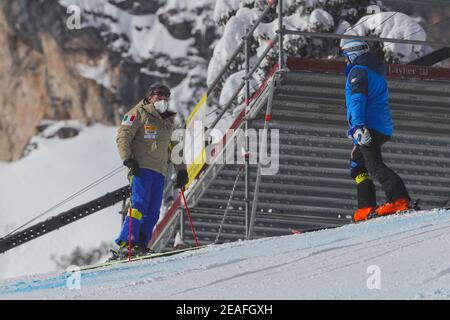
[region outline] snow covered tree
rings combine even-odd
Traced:
[[[371,35],[404,39],[425,40],[425,33],[420,25],[413,19],[406,15],[399,12],[390,12],[379,0],[284,0],[284,25],[286,29],[313,32],[324,32],[367,36]],[[261,14],[268,5],[268,1],[260,0],[231,0],[215,2],[214,21],[223,28],[223,36],[215,45],[213,56],[209,64],[207,81],[209,86],[227,62],[233,52],[238,46],[247,30]],[[283,47],[287,55],[309,58],[320,58],[324,59],[336,57],[338,53],[339,40],[323,38],[316,38],[294,35],[285,35]],[[278,24],[276,8],[273,8],[268,16],[253,33],[250,43],[251,61],[255,61],[258,56],[264,51],[270,39],[275,38]],[[428,50],[419,46],[403,45],[388,43],[380,44],[387,62],[407,62],[424,54]],[[230,67],[229,74],[224,77],[221,87],[225,88],[220,99],[221,106],[238,86],[243,73],[245,56],[241,53],[234,64]],[[268,71],[277,61],[277,48],[274,48],[262,64],[261,69],[254,76],[254,82],[260,83]]]
[[[346,30],[345,34],[364,36],[376,36],[382,38],[388,38],[426,41],[426,34],[423,28],[412,18],[407,15],[400,12],[383,12],[379,11],[373,14],[365,16],[350,28]],[[406,63],[418,58],[431,51],[430,47],[426,46],[385,42],[378,43],[383,53],[385,60],[392,63]]]

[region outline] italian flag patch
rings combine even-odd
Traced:
[[[131,115],[125,115],[123,119],[121,124],[124,125],[131,126],[133,123],[136,117],[134,115],[130,116]]]

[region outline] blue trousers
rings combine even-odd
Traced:
[[[132,191],[131,200],[131,209],[126,217],[121,231],[119,237],[115,240],[117,244],[124,242],[128,243],[129,239],[129,228],[131,219],[131,241],[132,245],[139,245],[145,247],[151,239],[153,230],[159,218],[164,188],[164,176],[158,172],[148,169],[140,168],[137,173],[131,179],[131,187]]]

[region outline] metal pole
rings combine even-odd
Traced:
[[[255,71],[258,69],[261,63],[264,59],[266,59],[268,52],[275,46],[278,41],[279,40],[277,36],[272,39],[271,39],[263,53],[261,55],[257,62],[256,62],[251,70],[246,75],[244,79],[250,79]]]
[[[183,209],[181,210],[180,219],[180,228],[179,233],[180,231],[180,237],[183,242],[184,242],[185,237],[185,233],[184,222],[185,221],[184,217],[185,209]]]
[[[269,93],[265,117],[263,136],[260,142],[260,146],[259,159],[257,169],[257,173],[252,207],[251,214],[249,232],[249,239],[252,239],[255,220],[256,216],[256,212],[258,200],[259,189],[261,178],[261,162],[262,158],[263,150],[266,150],[267,146],[267,142],[268,136],[267,132],[271,114],[275,84],[275,78],[272,78],[272,81]]]
[[[450,47],[450,43],[433,42],[429,41],[413,40],[402,39],[388,38],[384,38],[373,36],[364,36],[350,35],[338,34],[319,32],[311,32],[295,30],[283,30],[283,34],[287,34],[308,36],[321,38],[342,39],[356,39],[373,42],[385,42],[396,43],[409,44],[424,45],[442,47]]]
[[[278,3],[278,27],[279,35],[278,33],[279,39],[279,66],[279,70],[284,70],[284,64],[283,45],[283,40],[284,36],[283,31],[283,0],[279,0]]]
[[[239,181],[240,174],[242,170],[242,164],[241,167],[240,165],[236,174],[236,178],[228,200],[224,214],[222,218],[221,224],[220,224],[218,232],[215,240],[214,243],[219,243],[220,236],[222,232],[223,226],[225,222],[226,217],[229,210],[232,199],[237,185],[238,179]]]
[[[249,149],[248,128],[249,130],[248,120],[250,96],[250,80],[247,76],[245,80],[245,106],[246,104],[245,113],[245,150],[244,155],[245,167],[245,228],[246,234],[245,234],[247,241],[249,238],[249,208],[250,204],[249,187],[250,189],[249,181],[250,177],[249,166]],[[250,66],[249,47],[248,37],[245,37],[245,66],[246,74],[248,74],[250,70]]]
[[[244,87],[245,85],[245,81],[242,81],[237,90],[236,90],[234,94],[225,105],[222,109],[220,113],[209,127],[209,129],[213,129],[222,118],[225,113],[232,105],[235,99]]]

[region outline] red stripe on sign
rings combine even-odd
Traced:
[[[130,120],[132,123],[135,119],[135,116],[133,116],[135,115],[131,116]]]
[[[266,115],[265,117],[265,121],[268,122],[270,121],[270,115]]]
[[[450,68],[444,68],[429,67],[409,65],[388,64],[388,71],[387,75],[390,77],[406,78],[407,79],[414,78],[436,80],[450,80]],[[312,59],[292,57],[287,57],[287,67],[292,71],[307,71],[323,73],[332,73],[343,74],[345,69],[345,64],[343,61],[331,60]]]

